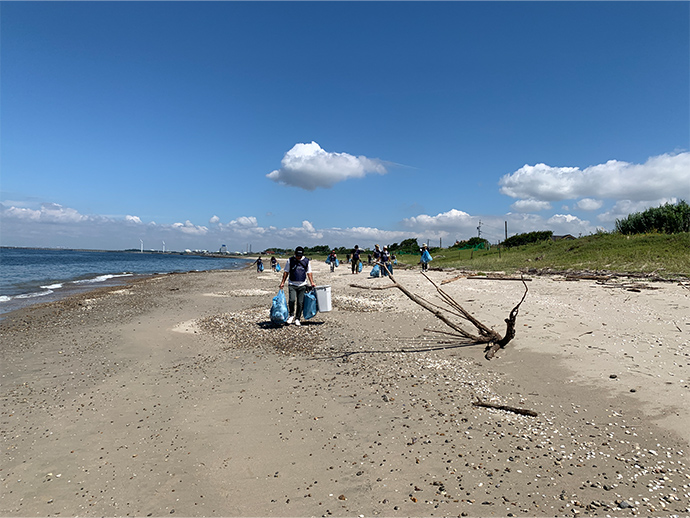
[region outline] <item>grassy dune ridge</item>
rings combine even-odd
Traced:
[[[690,233],[621,235],[616,233],[598,233],[573,240],[549,241],[510,248],[493,247],[489,250],[460,250],[452,248],[431,248],[433,260],[430,266],[434,268],[454,268],[473,271],[502,271],[511,272],[535,269],[605,271],[621,273],[650,274],[665,278],[675,278],[690,277]],[[416,266],[419,261],[419,255],[397,253],[398,265]],[[318,260],[325,260],[325,256],[314,256]]]
[[[582,237],[574,240],[548,241],[506,249],[494,247],[490,250],[464,250],[442,249],[432,250],[433,266],[487,271],[537,269],[610,271],[624,273],[633,273],[656,274],[662,277],[690,277],[690,233],[668,235],[662,234],[647,234],[627,235],[602,233]],[[408,264],[416,264],[418,257],[405,255],[397,259]]]

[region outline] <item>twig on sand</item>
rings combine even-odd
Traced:
[[[532,410],[519,408],[510,406],[504,405],[495,404],[482,401],[478,396],[476,401],[472,403],[473,406],[484,407],[502,410],[533,417],[537,417],[538,413]]]

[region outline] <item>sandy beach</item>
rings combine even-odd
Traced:
[[[518,315],[516,336],[492,361],[485,360],[482,346],[459,346],[430,331],[447,329],[439,320],[395,289],[371,290],[392,284],[388,279],[351,274],[347,264],[330,273],[326,264],[313,262],[315,283],[331,286],[333,309],[297,326],[272,327],[268,312],[281,274],[251,270],[169,274],[10,313],[0,324],[0,382],[2,437],[0,516],[505,516],[690,516],[690,415],[690,284],[620,278],[567,280],[561,275],[526,275],[528,292]],[[525,292],[521,281],[474,278],[465,272],[432,270],[428,276],[482,322],[503,332],[508,314]],[[396,281],[432,301],[437,289],[415,269],[395,271]],[[535,412],[536,416],[472,405],[478,400]]]

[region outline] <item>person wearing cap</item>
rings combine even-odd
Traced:
[[[375,244],[375,248],[373,254],[373,258],[375,263],[380,261],[381,253],[380,246],[379,244]]]
[[[289,296],[288,304],[289,314],[287,324],[301,325],[300,320],[303,311],[304,303],[304,296],[308,286],[315,287],[310,262],[308,258],[304,257],[304,251],[303,247],[299,246],[295,249],[295,254],[286,262],[280,286],[282,290],[286,280],[288,280]]]
[[[420,252],[422,256],[422,260],[420,262],[422,266],[422,271],[424,272],[428,271],[428,265],[429,263],[423,260],[425,251],[428,251],[427,244],[423,244],[421,249],[420,247]]]

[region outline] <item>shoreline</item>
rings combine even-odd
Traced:
[[[673,283],[631,293],[621,287],[534,277],[519,315],[516,338],[491,361],[484,360],[482,347],[440,343],[427,329],[444,329],[439,321],[394,289],[364,290],[349,286],[383,287],[389,280],[351,275],[347,266],[330,275],[326,264],[312,262],[317,285],[331,285],[334,309],[296,326],[274,328],[267,324],[270,302],[279,287],[280,273],[240,270],[168,274],[13,312],[0,324],[3,443],[1,515],[89,515],[280,516],[443,516],[607,516],[689,514],[687,452],[690,440],[685,409],[690,392],[687,379],[690,291]],[[521,283],[469,279],[465,276],[442,287],[483,322],[498,329],[524,291]],[[436,290],[415,270],[395,270],[396,279],[416,293],[431,297]],[[476,399],[533,410],[537,417],[471,405]],[[457,277],[457,272],[432,271],[429,275],[438,283]]]
[[[238,267],[234,268],[217,267],[209,269],[196,269],[192,268],[180,270],[175,268],[171,264],[162,266],[160,272],[151,269],[140,271],[130,263],[122,268],[112,267],[110,263],[95,266],[91,269],[83,269],[75,268],[71,277],[67,276],[62,272],[55,278],[51,279],[50,274],[44,279],[30,278],[24,279],[20,282],[13,278],[13,284],[6,284],[3,278],[3,294],[0,298],[0,320],[13,311],[30,307],[39,304],[51,303],[70,297],[75,294],[85,293],[105,287],[120,286],[126,286],[129,282],[148,277],[189,271],[242,270],[250,264],[251,259],[243,257],[190,254],[185,255],[211,259],[221,258],[234,260]],[[122,254],[135,253],[130,251],[113,251],[3,247],[9,250],[26,250],[105,253]],[[144,254],[176,256],[186,254],[153,252],[144,252]],[[100,273],[96,273],[99,266],[103,267]]]

